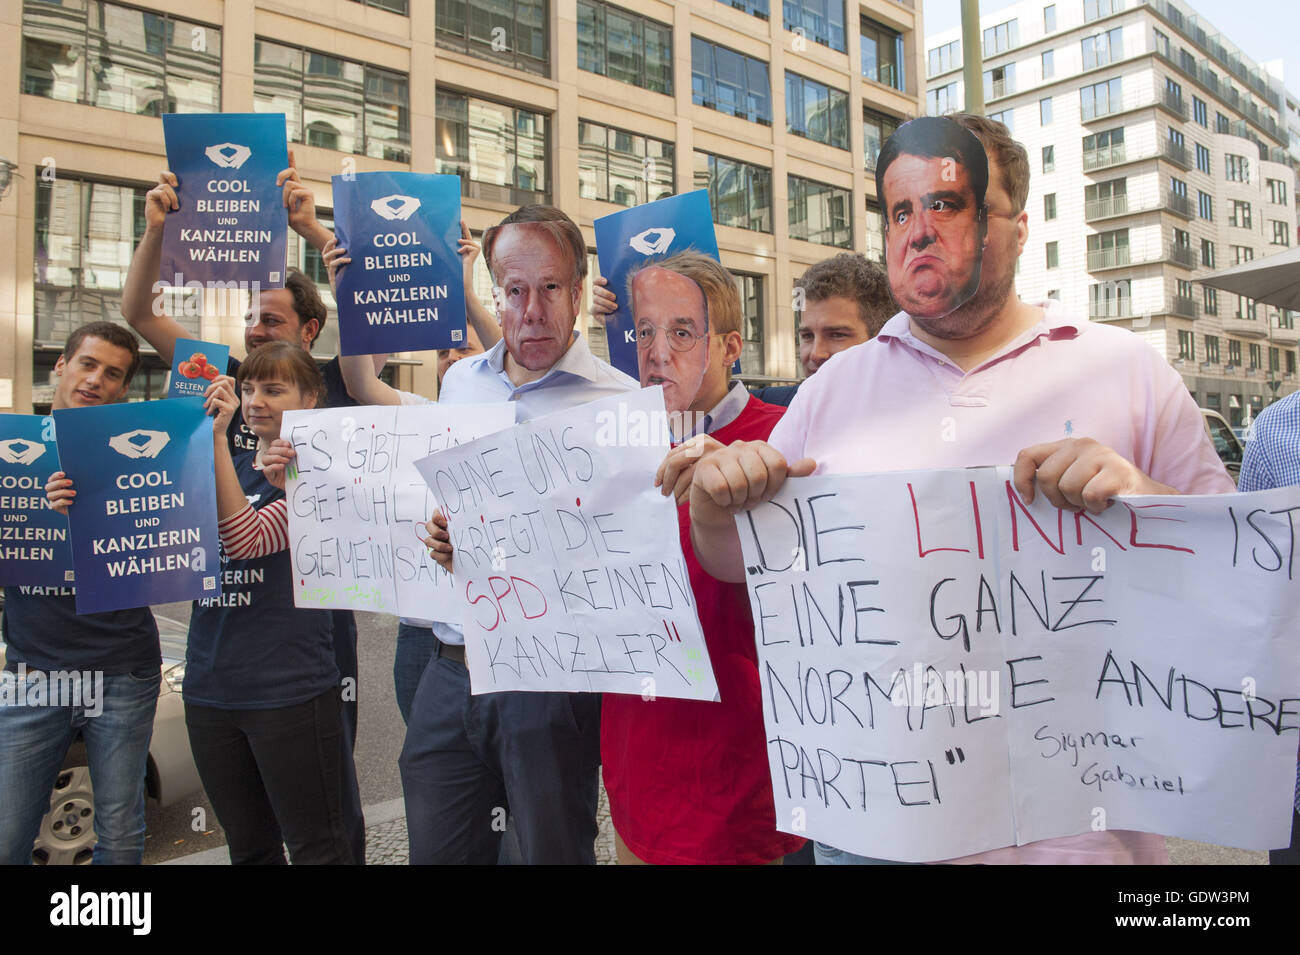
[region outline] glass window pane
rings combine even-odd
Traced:
[[[517,138],[517,153],[514,177],[516,187],[544,194],[548,189],[546,173],[546,116],[518,109],[516,122]]]
[[[605,200],[608,196],[606,147],[606,128],[597,124],[579,121],[579,193],[582,198]]]
[[[639,80],[643,71],[637,18],[625,14],[610,6],[606,11],[606,44],[608,76],[619,81],[634,84]]]
[[[282,113],[286,115],[288,142],[302,142],[302,74],[303,52],[297,49],[258,39],[255,43],[254,107],[256,112]]]
[[[361,64],[343,60],[334,56],[308,51],[305,55],[303,102],[303,141],[309,145],[345,152],[360,152],[362,143],[360,121],[363,114],[365,70]]]
[[[222,52],[220,31],[206,26],[173,20],[168,24],[169,34],[166,56],[167,68],[167,110],[173,112],[217,112],[221,110],[220,91]]]
[[[145,115],[160,116],[164,110],[165,91],[164,52],[166,44],[163,18],[158,15],[102,3],[93,3],[88,10],[88,100],[92,105]]]

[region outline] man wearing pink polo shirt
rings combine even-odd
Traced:
[[[1206,436],[1199,411],[1177,374],[1156,351],[1130,332],[1069,315],[1055,302],[1025,304],[1015,292],[1015,264],[1027,240],[1028,161],[1025,151],[1000,123],[969,115],[952,118],[977,136],[989,157],[981,277],[973,296],[941,317],[919,318],[902,311],[890,320],[875,339],[832,357],[803,387],[767,442],[735,442],[696,461],[690,495],[692,542],[703,568],[721,580],[743,580],[743,563],[733,515],[772,497],[789,476],[1005,464],[1013,460],[1015,485],[1026,501],[1041,492],[1056,506],[1100,512],[1119,494],[1229,493],[1235,489]],[[876,186],[887,211],[886,240],[891,287],[907,280],[906,264],[921,252],[941,258],[934,268],[957,273],[969,250],[944,238],[946,201],[926,202],[926,188],[891,175],[883,153]],[[953,861],[1011,863],[1167,863],[1162,836],[1115,829],[1009,847]],[[857,856],[818,844],[819,863],[882,862]],[[904,160],[961,161],[957,156],[915,156],[903,151]]]

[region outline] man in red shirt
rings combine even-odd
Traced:
[[[802,846],[804,840],[777,831],[766,749],[752,617],[745,585],[717,581],[702,570],[692,550],[687,499],[691,468],[686,465],[671,489],[678,498],[681,542],[720,697],[719,703],[605,693],[603,698],[601,753],[620,863],[689,864],[757,864],[773,862]],[[752,398],[741,384],[729,382],[729,371],[741,350],[741,305],[733,278],[715,259],[689,251],[640,269],[629,282],[642,387],[662,385],[677,443],[659,474],[688,463],[706,449],[741,440],[765,440],[785,410]]]

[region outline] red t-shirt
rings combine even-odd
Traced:
[[[615,829],[629,849],[643,861],[654,864],[762,864],[801,848],[805,840],[776,831],[752,617],[745,584],[720,582],[702,570],[691,547],[688,504],[678,510],[681,543],[721,702],[658,698],[649,702],[633,694],[604,694],[601,736],[603,773]],[[751,398],[737,419],[710,435],[724,445],[739,440],[765,440],[785,410]]]

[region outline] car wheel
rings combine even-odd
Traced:
[[[85,764],[84,749],[81,757],[72,759],[59,773],[52,791],[50,809],[43,819],[33,850],[33,863],[40,865],[87,865],[91,863],[95,843],[93,791],[89,770]]]

